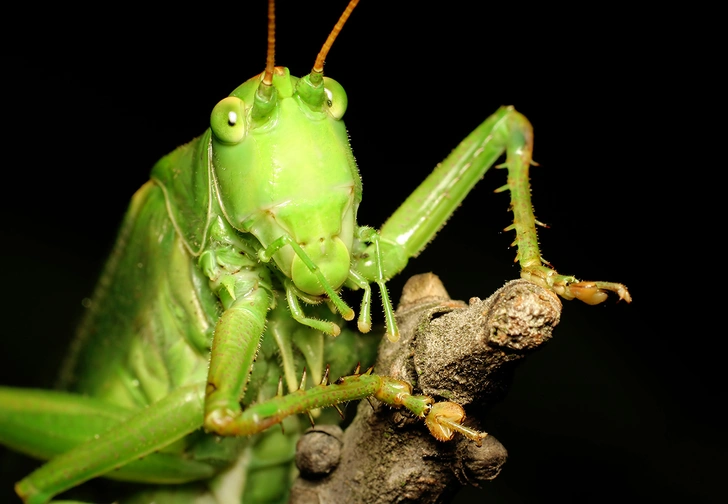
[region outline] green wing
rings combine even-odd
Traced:
[[[138,407],[155,402],[180,385],[205,381],[212,330],[219,315],[219,305],[169,217],[164,191],[156,182],[150,181],[135,194],[125,217],[115,246],[91,301],[61,376],[62,387],[127,407]]]

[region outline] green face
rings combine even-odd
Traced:
[[[249,80],[216,106],[211,116],[213,163],[220,204],[227,219],[236,229],[253,234],[265,247],[286,233],[295,241],[321,270],[334,289],[340,288],[348,275],[357,207],[361,197],[361,183],[341,117],[346,107],[346,94],[339,84],[327,78],[317,90],[307,78],[300,79],[290,76],[287,69],[279,67],[273,77],[272,94],[263,105],[259,106],[260,77]],[[324,292],[320,284],[290,247],[286,246],[273,256],[281,271],[292,279],[297,287],[310,295],[319,295]]]

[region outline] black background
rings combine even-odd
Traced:
[[[462,494],[498,502],[604,502],[631,497],[646,501],[717,500],[721,430],[717,358],[696,346],[695,336],[705,336],[690,317],[675,317],[685,279],[680,258],[671,256],[670,239],[659,224],[667,199],[657,203],[654,184],[661,167],[670,164],[655,144],[653,130],[662,126],[649,111],[653,93],[671,72],[660,64],[663,32],[646,33],[638,19],[595,7],[592,13],[522,11],[518,6],[497,8],[484,17],[454,4],[414,13],[417,3],[362,1],[332,49],[324,71],[344,85],[350,100],[345,118],[365,186],[358,223],[377,226],[462,138],[501,104],[512,104],[530,119],[535,129],[535,166],[531,176],[536,217],[552,226],[539,234],[543,253],[560,271],[585,278],[625,282],[633,294],[633,305],[610,301],[595,307],[568,302],[553,341],[522,364],[508,398],[485,419],[486,428],[508,448],[510,457],[501,476],[482,491]],[[262,0],[247,7],[179,12],[161,17],[144,11],[83,13],[94,22],[81,21],[78,13],[66,11],[36,17],[9,46],[6,70],[4,166],[6,181],[2,197],[3,333],[0,343],[0,384],[49,387],[81,312],[81,300],[90,294],[131,195],[146,179],[155,160],[205,130],[213,104],[265,66],[266,10]],[[505,180],[505,171],[490,171],[431,244],[389,287],[395,298],[410,273],[437,272],[454,298],[484,297],[518,274],[512,248],[513,233],[499,231],[510,224],[507,194],[492,194]],[[309,71],[318,50],[344,6],[328,2],[314,7],[279,5],[277,61],[298,76]],[[9,484],[33,468],[5,453],[0,501],[9,500]],[[672,199],[672,207],[689,203]]]

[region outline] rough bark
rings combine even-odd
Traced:
[[[477,418],[506,393],[515,364],[529,352],[549,339],[560,318],[561,303],[553,293],[524,280],[511,281],[486,300],[471,298],[468,304],[450,299],[440,280],[433,274],[412,276],[405,287],[396,313],[402,338],[396,343],[382,342],[374,372],[408,381],[414,386],[415,392],[458,403],[469,413],[465,425],[482,431]],[[486,437],[481,446],[459,435],[449,442],[436,441],[428,432],[422,421],[405,411],[392,409],[382,404],[360,401],[355,419],[345,432],[335,425],[312,428],[299,441],[296,460],[301,474],[293,486],[290,502],[297,504],[361,503],[446,503],[462,485],[480,486],[498,475],[507,455],[505,448],[492,436]]]

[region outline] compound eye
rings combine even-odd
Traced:
[[[246,127],[245,104],[241,99],[231,96],[220,101],[214,108],[211,114],[210,123],[212,131],[216,138],[221,142],[227,144],[235,144],[240,142],[246,136]]]
[[[324,77],[324,85],[326,96],[326,103],[329,111],[336,120],[341,119],[346,111],[348,100],[345,90],[337,81],[329,77]]]

